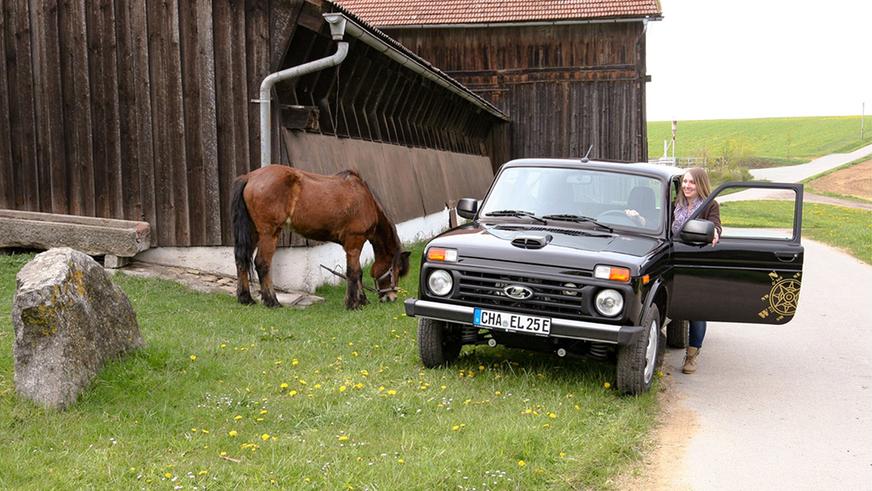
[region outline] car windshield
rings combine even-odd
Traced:
[[[592,220],[611,227],[624,227],[642,229],[648,231],[659,231],[663,222],[663,187],[660,181],[651,177],[586,169],[576,169],[541,167],[516,167],[503,170],[480,211],[480,216],[510,216],[521,218],[531,215],[545,219],[549,222],[583,222]],[[520,211],[515,214],[506,213],[509,211]]]

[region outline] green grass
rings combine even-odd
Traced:
[[[502,349],[465,347],[460,360],[450,368],[423,370],[417,355],[414,319],[403,316],[401,304],[374,304],[354,313],[342,309],[343,288],[334,287],[318,290],[327,302],[302,311],[239,306],[231,296],[198,294],[172,283],[118,275],[115,280],[129,294],[148,347],[126,359],[110,363],[74,406],[62,413],[40,409],[16,396],[13,385],[11,308],[7,302],[0,324],[0,440],[4,441],[0,472],[1,489],[171,489],[175,486],[250,489],[271,488],[316,489],[558,489],[610,487],[610,480],[639,458],[657,410],[656,390],[641,397],[622,397],[603,383],[614,382],[614,366]],[[0,297],[13,298],[16,272],[30,256],[0,256]],[[407,297],[416,289],[416,270],[401,283]],[[416,265],[422,250],[416,247],[412,261]]]
[[[864,210],[814,203],[803,203],[802,236],[816,240],[846,251],[866,263],[872,264],[872,212]],[[764,227],[774,223],[790,223],[793,216],[793,201],[741,201],[722,204],[722,215],[728,215],[733,218],[742,217],[740,221],[731,221],[730,227]]]
[[[866,116],[864,140],[860,141],[860,116],[855,116],[836,117],[770,118],[759,119],[679,121],[676,146],[678,158],[707,157],[710,161],[724,157],[748,167],[762,167],[803,163],[818,157],[832,153],[848,152],[872,143],[872,116]],[[649,153],[653,158],[662,155],[663,141],[671,139],[671,121],[648,122]]]

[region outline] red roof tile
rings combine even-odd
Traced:
[[[551,21],[586,20],[621,18],[639,18],[647,16],[659,17],[661,13],[660,0],[435,0],[330,0],[334,3],[346,8],[370,24],[381,27],[386,26],[493,23]]]

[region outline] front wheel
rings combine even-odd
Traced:
[[[637,395],[646,392],[652,385],[655,370],[659,365],[662,355],[662,343],[660,329],[660,319],[659,308],[655,305],[651,305],[644,316],[641,323],[644,328],[631,344],[619,347],[617,354],[617,389],[624,394]]]
[[[434,319],[418,318],[418,342],[420,358],[425,367],[430,368],[449,364],[457,359],[462,347],[462,343],[458,326]]]

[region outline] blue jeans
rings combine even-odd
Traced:
[[[689,346],[697,348],[701,348],[706,331],[706,321],[689,321]]]

